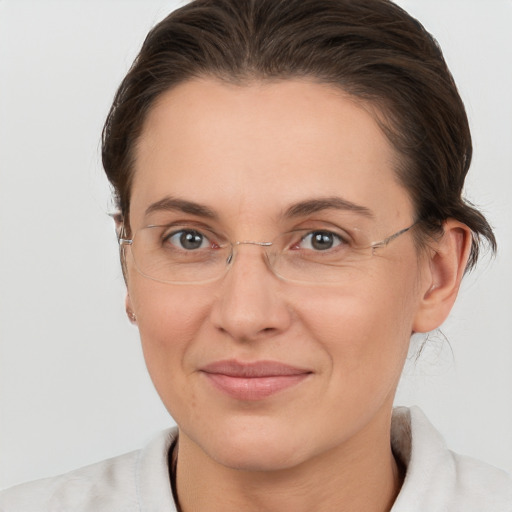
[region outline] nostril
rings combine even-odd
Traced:
[[[260,331],[260,335],[264,335],[265,336],[269,335],[273,335],[278,331],[276,328],[272,327],[268,327],[266,328],[265,328]]]

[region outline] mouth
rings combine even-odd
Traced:
[[[211,363],[199,369],[215,388],[235,399],[247,401],[262,400],[300,383],[313,373],[311,370],[296,367],[273,361],[261,361],[249,363],[242,363],[235,360],[227,360]]]

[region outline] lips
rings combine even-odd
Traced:
[[[201,371],[210,383],[218,390],[238,400],[262,400],[300,383],[313,373],[310,370],[296,367],[273,361],[261,361],[250,363],[242,363],[235,360],[226,360],[212,363],[202,367]]]

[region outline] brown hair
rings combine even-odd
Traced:
[[[462,189],[472,156],[471,136],[464,106],[437,42],[419,22],[389,0],[195,0],[172,13],[150,31],[139,54],[118,90],[104,127],[102,154],[105,171],[112,185],[121,215],[128,225],[134,153],[147,114],[159,95],[180,83],[198,77],[212,76],[222,80],[243,84],[255,80],[307,78],[336,86],[378,109],[377,120],[401,157],[397,172],[398,178],[411,194],[422,234],[433,235],[442,232],[442,222],[449,218],[460,220],[472,230],[473,240],[468,269],[476,263],[480,242],[485,239],[494,251],[497,244],[492,229],[482,214],[462,198]]]

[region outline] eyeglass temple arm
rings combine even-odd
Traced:
[[[411,229],[415,226],[417,222],[415,222],[415,223],[391,235],[385,239],[379,242],[376,242],[371,245],[371,248],[374,249],[384,247],[397,238]]]

